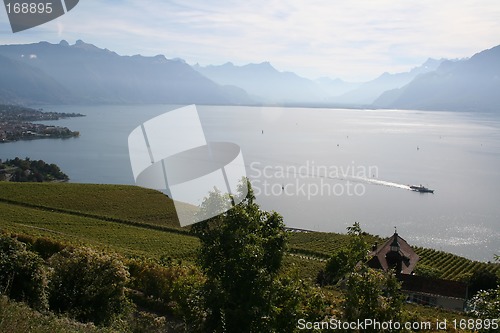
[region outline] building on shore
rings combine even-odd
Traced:
[[[388,239],[385,243],[380,246],[376,243],[372,248],[367,265],[372,268],[387,271],[392,270],[395,272],[398,279],[402,284],[402,290],[407,296],[407,301],[420,304],[445,308],[459,311],[463,311],[468,297],[468,291],[467,284],[460,282],[415,275],[414,270],[420,258],[406,241],[398,235],[396,230],[394,235]]]

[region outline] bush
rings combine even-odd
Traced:
[[[4,296],[0,296],[0,332],[17,333],[35,332],[38,333],[65,333],[69,332],[74,333],[115,333],[116,331],[106,328],[98,328],[91,324],[85,324],[74,321],[64,317],[59,317],[50,313],[41,313],[32,309],[25,304],[13,301]]]
[[[500,279],[497,275],[489,271],[485,268],[483,268],[478,270],[473,273],[470,279],[470,284],[469,289],[470,295],[475,295],[478,291],[482,290],[486,290],[495,289],[500,283]]]
[[[479,291],[469,302],[469,313],[475,317],[482,319],[484,324],[489,326],[485,326],[483,331],[488,332],[498,332],[498,327],[493,327],[492,325],[488,325],[494,320],[497,320],[497,324],[500,319],[500,285],[496,289],[484,290]]]
[[[415,269],[415,274],[419,276],[427,277],[432,278],[440,278],[442,275],[442,271],[436,268],[430,267],[432,266],[422,265],[418,265]]]
[[[34,237],[29,235],[23,234],[12,234],[17,240],[27,245],[27,249],[32,251],[40,255],[43,259],[47,259],[56,253],[61,251],[68,246],[68,245],[60,241],[48,238],[42,237]]]
[[[43,260],[36,254],[27,250],[24,244],[7,235],[0,235],[0,293],[3,293],[13,299],[26,302],[31,306],[37,309],[43,309],[47,308],[47,275]]]
[[[404,298],[400,292],[401,286],[392,272],[385,272],[373,269],[361,264],[348,276],[346,283],[346,297],[344,302],[345,320],[351,322],[369,319],[380,322],[401,321],[403,313],[402,308]],[[364,332],[380,332],[377,330],[367,328]]]
[[[59,312],[65,312],[76,319],[85,322],[91,321],[97,324],[109,324],[118,315],[123,313],[127,307],[127,301],[125,295],[125,286],[129,275],[124,265],[116,255],[103,253],[87,248],[81,248],[73,251],[65,250],[53,256],[50,260],[51,265],[54,269],[52,278],[49,285],[50,289],[49,303],[52,310]]]
[[[36,239],[32,246],[33,251],[34,251],[39,254],[42,258],[47,259],[53,255],[61,251],[65,248],[67,247],[67,246],[59,241],[54,240],[47,238],[42,237]]]
[[[133,287],[141,291],[147,296],[161,302],[169,312],[182,319],[184,325],[187,330],[191,331],[200,326],[203,316],[203,312],[202,289],[205,282],[204,276],[196,267],[187,265],[175,264],[170,264],[167,266],[163,266],[153,263],[145,263],[137,261],[130,261],[129,265],[133,281]]]

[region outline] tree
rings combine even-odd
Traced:
[[[55,311],[67,313],[78,320],[86,322],[92,321],[97,324],[109,324],[115,316],[120,314],[126,309],[125,287],[129,274],[124,265],[116,255],[103,253],[87,248],[81,248],[71,251],[66,249],[55,255],[49,260],[54,271],[50,283],[50,308]]]
[[[286,245],[287,234],[281,216],[275,212],[262,211],[256,203],[249,181],[245,180],[249,191],[243,201],[224,213],[194,225],[191,231],[200,238],[201,246],[199,254],[199,262],[208,279],[205,285],[205,302],[207,313],[204,331],[211,332],[272,332],[273,326],[278,274],[281,266]],[[231,198],[214,190],[205,201],[205,205],[221,205],[226,206],[231,203]],[[239,185],[239,195],[242,195],[243,184]]]
[[[324,271],[321,271],[317,279],[318,283],[323,285],[328,284],[335,284],[347,274],[351,272],[358,263],[365,260],[369,249],[368,245],[364,239],[362,229],[357,221],[353,225],[347,228],[348,231],[349,241],[348,245],[337,250],[326,263]]]
[[[481,290],[470,300],[468,305],[469,309],[469,313],[473,316],[481,319],[484,326],[482,331],[491,332],[498,332],[498,325],[500,325],[500,285],[496,289],[486,290]],[[492,325],[492,320],[496,320],[496,325]]]
[[[370,268],[363,264],[359,264],[355,269],[348,277],[346,283],[346,297],[343,306],[344,310],[345,320],[351,322],[368,319],[379,322],[400,321],[402,317],[402,309],[404,298],[400,291],[400,284],[392,272],[385,272]],[[381,330],[374,327],[366,327],[365,332],[378,332]]]
[[[27,250],[24,244],[7,235],[0,235],[0,294],[4,293],[11,298],[17,300],[26,302],[31,306],[37,309],[43,309],[47,308],[47,275],[43,260],[36,254]]]
[[[471,277],[469,283],[469,289],[470,295],[475,295],[478,291],[483,290],[487,290],[496,288],[500,282],[500,278],[496,274],[492,272],[487,270],[485,267],[474,272]]]

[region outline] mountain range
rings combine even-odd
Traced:
[[[219,66],[190,66],[181,59],[168,59],[161,55],[149,57],[139,55],[122,56],[107,49],[102,49],[79,40],[73,46],[65,41],[55,44],[44,42],[20,45],[0,45],[0,102],[15,104],[103,104],[144,103],[250,105],[305,105],[439,110],[498,111],[500,103],[500,46],[477,53],[470,58],[461,60],[429,59],[422,65],[401,73],[385,73],[368,82],[347,82],[337,78],[308,79],[291,72],[280,72],[268,62],[238,66],[230,62]]]
[[[164,56],[146,57],[140,55],[130,56],[122,56],[106,49],[102,49],[79,40],[73,46],[64,41],[58,44],[52,44],[45,42],[23,45],[0,45],[0,61],[2,72],[0,83],[0,100],[10,100],[33,104],[58,103],[161,103],[184,104],[196,103],[217,104],[232,104],[249,103],[251,100],[243,90],[236,87],[224,87],[215,83],[197,72],[182,60],[168,60]],[[3,74],[4,70],[8,73],[8,77]]]
[[[480,111],[500,111],[500,45],[493,48],[477,53],[469,59],[454,62],[445,61],[434,71],[419,76],[403,87],[385,92],[373,102],[375,107],[429,110]]]

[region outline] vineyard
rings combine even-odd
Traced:
[[[348,242],[348,237],[344,234],[317,232],[293,232],[290,236],[289,243],[292,250],[298,253],[308,254],[319,258],[326,259],[330,257],[332,253],[344,246],[346,246]],[[365,236],[365,240],[368,244],[372,244],[376,242],[380,243],[380,239],[376,237],[367,234]]]
[[[55,212],[45,211],[32,208],[21,207],[0,202],[0,230],[16,233],[20,233],[40,237],[46,237],[72,244],[84,244],[105,249],[109,249],[128,256],[139,256],[155,258],[159,258],[163,255],[167,255],[173,258],[193,260],[195,252],[198,246],[198,240],[190,236],[146,228],[137,227],[109,221]]]
[[[176,259],[193,261],[199,244],[197,239],[189,235],[189,231],[179,227],[172,201],[159,192],[131,186],[52,183],[30,183],[19,184],[0,182],[0,230],[15,233],[20,233],[38,237],[42,236],[74,244],[85,244],[107,249],[129,256],[137,256],[155,258],[166,256]],[[289,239],[289,253],[285,261],[287,269],[296,270],[301,277],[314,278],[331,254],[348,242],[347,235],[331,233],[311,232],[291,232]],[[445,252],[416,247],[415,250],[420,257],[419,265],[429,267],[439,273],[439,277],[446,279],[459,280],[482,268],[500,274],[500,264],[477,262]],[[382,245],[383,240],[371,235],[364,235],[368,245],[377,242]]]
[[[419,264],[434,268],[441,273],[440,278],[454,280],[461,280],[468,274],[470,274],[481,269],[485,269],[496,274],[500,274],[500,264],[487,263],[474,261],[442,251],[418,247],[414,247],[414,251],[420,256]]]
[[[19,183],[1,182],[0,187],[0,200],[7,200],[16,203],[22,203],[41,208],[59,209],[71,213],[84,214],[162,226],[179,228],[179,224],[172,201],[160,192],[132,186],[116,185],[99,185],[64,183]]]
[[[420,259],[417,266],[421,265],[431,268],[439,273],[439,278],[453,280],[463,280],[476,271],[485,269],[493,273],[500,274],[500,263],[489,263],[474,261],[449,253],[432,249],[419,247],[414,247],[415,252],[419,255]],[[323,259],[327,259],[333,252],[347,244],[348,238],[343,234],[311,232],[306,233],[298,232],[290,235],[290,251]],[[365,239],[368,245],[377,242],[382,245],[385,240],[366,234]]]

